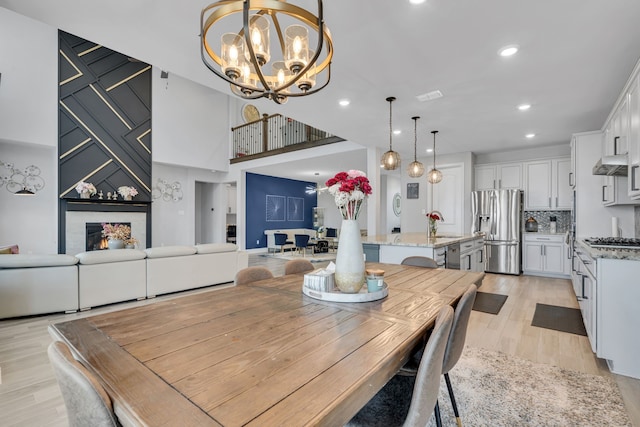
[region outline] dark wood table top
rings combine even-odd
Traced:
[[[343,425],[405,364],[411,350],[434,323],[436,315],[443,305],[455,303],[470,283],[480,284],[485,274],[367,262],[367,268],[382,268],[390,294],[382,300],[365,303],[341,303],[321,301],[301,294],[302,274],[283,276],[250,284],[184,296],[148,305],[56,324],[50,327],[51,334],[68,343],[78,358],[93,370],[113,400],[116,413],[124,425],[192,426]]]

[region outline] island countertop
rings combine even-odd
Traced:
[[[469,234],[459,235],[444,235],[434,238],[430,238],[426,232],[414,232],[412,233],[404,233],[368,236],[362,238],[362,244],[371,244],[393,246],[406,246],[430,248],[439,248],[453,244],[482,238],[482,236]]]

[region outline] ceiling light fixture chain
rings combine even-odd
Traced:
[[[433,134],[433,169],[430,170],[428,174],[428,182],[434,184],[441,182],[443,177],[441,172],[436,167],[436,151],[435,147],[436,143],[436,135],[439,131],[435,130],[430,132]]]
[[[394,97],[389,97],[385,99],[389,104],[389,151],[384,153],[381,159],[381,166],[386,170],[393,170],[397,169],[400,165],[400,156],[398,152],[393,151],[392,144],[393,135],[392,118],[392,103],[397,99]]]
[[[419,116],[415,116],[411,118],[414,120],[414,161],[410,164],[408,168],[408,172],[409,176],[413,178],[417,178],[422,176],[424,172],[424,167],[422,163],[417,160],[417,120],[421,118]]]
[[[205,7],[201,13],[201,56],[204,63],[212,72],[230,84],[232,93],[246,99],[268,98],[279,104],[285,103],[289,98],[313,94],[327,86],[330,80],[330,67],[333,54],[333,44],[330,32],[324,22],[322,0],[318,0],[317,16],[300,7],[282,0],[222,0]],[[271,72],[265,70],[271,59],[271,51],[280,50],[281,57],[271,63]],[[242,15],[242,24],[238,32],[224,32],[239,26],[230,17]],[[271,26],[277,35],[272,47],[269,35]],[[292,23],[282,31],[281,23]],[[308,44],[315,39],[315,50]],[[220,51],[213,48],[220,41]]]

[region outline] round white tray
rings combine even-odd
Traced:
[[[303,285],[302,290],[305,295],[316,299],[335,302],[369,302],[385,298],[388,294],[388,287],[385,281],[383,287],[381,290],[374,292],[368,292],[366,284],[358,293],[343,293],[338,290],[331,292],[324,292],[310,289]]]

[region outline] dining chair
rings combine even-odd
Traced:
[[[305,259],[294,259],[286,262],[284,269],[284,275],[292,274],[309,272],[314,270],[313,264],[309,261]]]
[[[286,233],[274,233],[274,244],[277,250],[279,246],[280,252],[284,252],[284,250],[285,246],[289,245],[293,245],[293,241],[287,240],[288,236]]]
[[[338,239],[337,229],[335,228],[327,228],[326,231],[326,237],[329,243],[329,249],[337,249]]]
[[[235,277],[235,285],[243,285],[260,280],[268,279],[274,277],[271,271],[265,267],[255,266],[247,267],[238,271]]]
[[[401,425],[405,427],[426,427],[435,409],[437,426],[441,426],[437,402],[440,385],[444,355],[453,321],[453,309],[449,306],[445,306],[439,312],[433,329],[425,348],[418,368],[408,411],[402,423],[402,416],[396,412],[403,406],[398,401],[404,397],[402,393],[398,394],[396,390],[392,390],[386,384],[346,425],[347,427],[382,426],[391,427],[395,425]]]
[[[306,234],[296,234],[294,235],[295,245],[296,251],[301,252],[302,252],[303,256],[306,256],[306,252],[307,250],[310,246],[309,242],[310,236]],[[312,246],[311,249],[313,249]]]
[[[462,424],[454,394],[450,378],[449,373],[455,366],[459,360],[463,351],[466,338],[466,334],[471,313],[475,300],[477,292],[477,286],[471,283],[458,302],[455,309],[453,324],[448,339],[443,361],[442,373],[444,376],[446,384],[451,401],[457,425],[462,427]],[[409,364],[400,369],[399,375],[416,375],[417,371]]]
[[[47,352],[63,397],[68,416],[69,426],[76,427],[94,426],[98,427],[107,426],[120,426],[114,413],[111,400],[104,389],[90,371],[77,360],[73,356],[68,346],[61,341],[54,341],[49,346]]]
[[[438,268],[437,262],[433,259],[428,257],[420,256],[411,256],[403,259],[401,263],[402,265],[406,265],[427,268]]]

